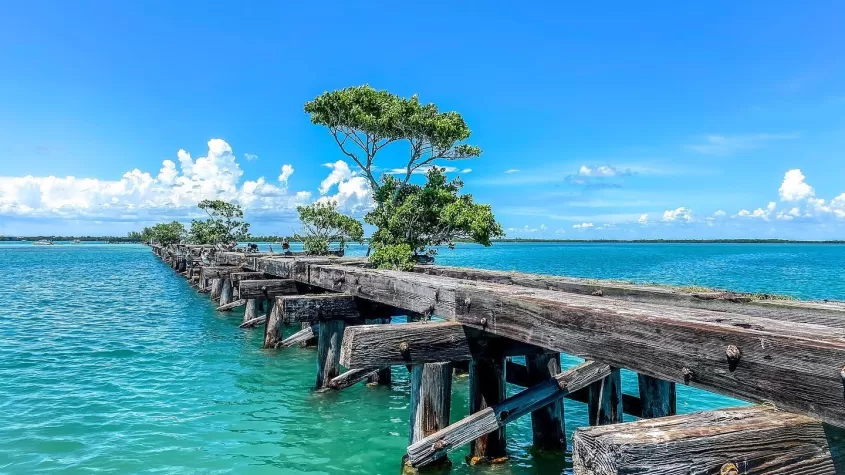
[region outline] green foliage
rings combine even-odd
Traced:
[[[306,252],[315,255],[327,255],[330,251],[330,242],[337,242],[340,249],[344,249],[348,241],[363,242],[363,228],[360,222],[351,217],[344,215],[337,211],[337,204],[332,201],[297,207],[302,227],[303,233],[294,235],[294,240],[302,241]]]
[[[441,113],[435,104],[421,104],[417,96],[403,98],[388,92],[376,90],[366,84],[325,93],[304,105],[305,112],[310,114],[312,123],[327,127],[343,153],[353,160],[363,171],[374,191],[379,191],[380,185],[373,175],[375,157],[380,150],[392,142],[408,141],[410,152],[402,183],[408,183],[414,171],[422,167],[431,165],[439,160],[455,160],[480,156],[480,147],[459,143],[470,137],[471,132],[461,115],[456,112]]]
[[[151,227],[145,227],[139,235],[142,241],[147,242],[151,241],[163,245],[167,245],[176,244],[182,241],[186,234],[186,229],[181,223],[174,221],[170,223],[163,223],[157,224]]]
[[[190,241],[196,244],[212,244],[236,242],[249,239],[249,224],[243,220],[243,213],[240,206],[220,200],[203,200],[197,206],[210,216],[205,220],[192,220],[190,230]]]
[[[371,264],[378,268],[396,270],[409,271],[413,269],[415,262],[413,256],[413,250],[410,245],[404,243],[402,244],[378,245],[369,259]]]
[[[408,244],[409,254],[435,253],[431,246],[447,245],[452,249],[456,240],[467,240],[487,246],[491,245],[491,239],[504,235],[502,228],[496,221],[489,205],[474,203],[472,195],[459,195],[463,183],[458,179],[448,181],[442,169],[433,166],[429,171],[425,185],[404,184],[388,174],[383,178],[382,186],[375,195],[376,208],[365,216],[365,222],[378,227],[371,240],[374,248],[378,251],[380,247]]]

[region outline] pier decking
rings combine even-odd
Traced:
[[[390,385],[390,365],[408,366],[411,376],[410,431],[405,466],[408,470],[446,462],[449,451],[470,443],[469,463],[498,463],[506,460],[506,425],[530,413],[535,446],[547,450],[565,449],[563,406],[565,398],[588,403],[590,426],[576,429],[572,448],[575,474],[845,474],[845,306],[840,303],[775,300],[731,293],[687,291],[665,287],[439,266],[419,266],[413,273],[370,269],[364,259],[230,252],[202,256],[202,246],[153,246],[153,251],[200,290],[219,302],[219,311],[245,306],[243,328],[264,326],[265,349],[317,343],[316,389],[339,390],[364,380]],[[683,384],[762,405],[676,416],[675,385]],[[449,426],[452,371],[457,365],[469,366],[471,415]],[[620,368],[639,374],[639,395],[622,394]],[[585,364],[561,370],[559,353],[583,357]],[[505,382],[526,388],[515,396],[506,399]],[[285,339],[281,331],[286,324],[295,324],[298,331]],[[408,323],[390,324],[392,316],[408,315]],[[643,419],[623,423],[623,413]],[[513,356],[525,356],[525,365],[509,360]],[[432,315],[445,321],[428,321]]]

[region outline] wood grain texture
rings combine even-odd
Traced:
[[[634,302],[651,303],[732,313],[805,323],[811,323],[845,329],[845,302],[778,300],[755,299],[743,294],[724,291],[694,292],[672,287],[626,283],[602,280],[468,268],[444,266],[416,266],[414,272],[481,282],[494,283],[588,295],[599,294],[604,297]]]
[[[266,321],[266,316],[258,316],[248,320],[244,320],[239,326],[239,328],[253,328],[265,323]]]
[[[386,386],[392,384],[392,375],[390,366],[385,366],[367,376],[367,383],[373,385],[379,385]],[[364,324],[371,325],[377,325],[381,324],[383,325],[390,324],[391,319],[389,316],[384,318],[369,318],[364,321]]]
[[[207,279],[217,279],[227,277],[234,272],[241,272],[243,269],[239,266],[203,266],[202,271],[203,277]]]
[[[588,413],[588,418],[590,425],[596,425],[615,424],[623,421],[621,371],[617,368],[611,368],[610,374],[601,380],[594,383],[589,386]]]
[[[283,327],[280,308],[276,305],[276,302],[275,298],[271,299],[266,299],[267,307],[265,315],[265,328],[263,348],[267,349],[278,347],[283,338]]]
[[[564,417],[564,405],[563,398],[556,398],[547,405],[531,411],[533,445],[535,449],[550,451],[566,450],[566,437]],[[528,386],[534,386],[554,378],[561,373],[560,360],[560,354],[542,354],[525,356]]]
[[[288,279],[264,279],[262,280],[241,280],[239,286],[240,298],[272,298],[284,295],[293,295],[297,293],[297,289],[295,281]]]
[[[557,375],[553,378],[525,390],[499,403],[471,414],[463,419],[410,445],[407,452],[409,463],[418,466],[425,465],[473,440],[497,430],[501,427],[541,407],[546,407],[552,402],[573,393],[595,381],[610,374],[610,367],[590,361]]]
[[[312,325],[304,325],[302,329],[291,335],[278,343],[277,347],[285,348],[306,342],[314,338],[316,334],[316,324]]]
[[[226,307],[233,301],[233,288],[231,280],[227,277],[223,277],[222,279],[221,286],[220,298],[219,303],[220,307],[227,308],[224,311],[232,310]]]
[[[750,401],[769,401],[782,409],[814,416],[835,425],[845,426],[845,401],[840,373],[845,357],[845,332],[841,329],[730,313],[619,300],[511,285],[466,281],[451,278],[345,266],[309,265],[308,284],[334,291],[342,292],[416,312],[433,314],[512,339],[628,369],[653,377],[676,382]],[[732,369],[725,351],[731,344],[741,350],[741,360]]]
[[[235,272],[231,273],[229,277],[232,281],[234,286],[237,287],[242,280],[259,280],[271,278],[262,272],[250,272],[244,271],[242,272]]]
[[[642,417],[649,418],[672,416],[676,414],[676,392],[675,383],[643,375],[638,375],[638,388],[642,405]]]
[[[281,309],[284,323],[307,322],[312,322],[328,320],[339,320],[352,319],[356,320],[360,317],[357,306],[356,299],[350,295],[338,294],[318,294],[316,295],[292,295],[277,298],[277,304]]]
[[[226,304],[222,303],[223,299],[221,296],[221,305],[217,307],[216,311],[229,311],[233,309],[247,304],[247,300],[242,299],[234,300]]]
[[[243,322],[249,321],[259,317],[259,302],[255,299],[242,299],[245,304]]]
[[[449,425],[451,405],[452,367],[450,363],[428,363],[411,366],[410,417],[409,444],[412,444]]]
[[[217,278],[213,278],[215,279],[211,279],[211,288],[210,297],[214,300],[219,300],[222,290],[223,283],[223,279]]]
[[[380,368],[366,367],[368,368],[361,368],[349,370],[335,377],[329,382],[328,386],[333,389],[340,390],[354,385],[376,374],[380,371]]]
[[[473,414],[498,405],[505,399],[506,390],[505,373],[506,368],[504,357],[495,359],[473,359],[469,365],[469,413]],[[504,424],[498,425],[496,428],[479,436],[470,442],[470,450],[466,458],[469,465],[499,463],[507,460],[506,439],[506,429]]]
[[[331,380],[339,375],[340,371],[340,354],[345,322],[341,320],[330,320],[318,323],[317,362],[317,371],[316,388],[320,389],[324,388],[328,388]]]
[[[578,429],[573,436],[573,461],[575,475],[660,474],[665,475],[719,474],[724,464],[731,463],[737,467],[739,475],[839,475],[845,472],[845,438],[841,429],[835,429],[809,417],[781,412],[761,406],[696,413],[687,415],[642,420],[618,425]]]

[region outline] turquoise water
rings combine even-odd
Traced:
[[[397,474],[407,441],[408,413],[408,376],[404,367],[393,368],[393,388],[352,387],[342,392],[318,393],[311,391],[315,376],[314,352],[310,349],[261,350],[261,331],[238,329],[239,313],[217,314],[208,297],[197,293],[140,245],[60,245],[48,247],[0,243],[0,287],[4,295],[0,318],[0,473],[104,473]],[[489,249],[466,245],[440,254],[437,263],[590,277],[703,285],[812,298],[845,299],[845,246],[813,245],[498,244]],[[453,473],[551,474],[567,471],[567,459],[531,453],[529,419],[508,426],[510,465],[493,469],[464,466],[462,450],[452,454]],[[678,397],[680,412],[735,405],[739,402],[680,386]],[[467,415],[466,378],[457,378],[453,387],[453,420]],[[566,402],[567,432],[587,423],[583,404]],[[625,374],[626,392],[637,390],[631,374]],[[357,247],[349,255],[365,252]],[[579,360],[567,357],[566,365]]]

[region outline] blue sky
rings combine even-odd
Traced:
[[[287,233],[296,227],[294,205],[328,197],[358,215],[369,205],[367,190],[325,130],[310,123],[302,104],[327,90],[365,83],[462,113],[473,133],[469,142],[483,147],[482,158],[452,164],[478,202],[489,202],[510,236],[569,238],[664,238],[775,237],[805,239],[845,238],[845,29],[845,5],[841,2],[657,2],[650,4],[577,5],[506,2],[351,3],[261,2],[39,2],[8,3],[0,20],[0,221],[0,234],[62,233],[121,234],[164,219],[190,220],[197,196],[218,196],[243,202],[254,233]],[[404,150],[393,150],[379,166],[397,166]]]

